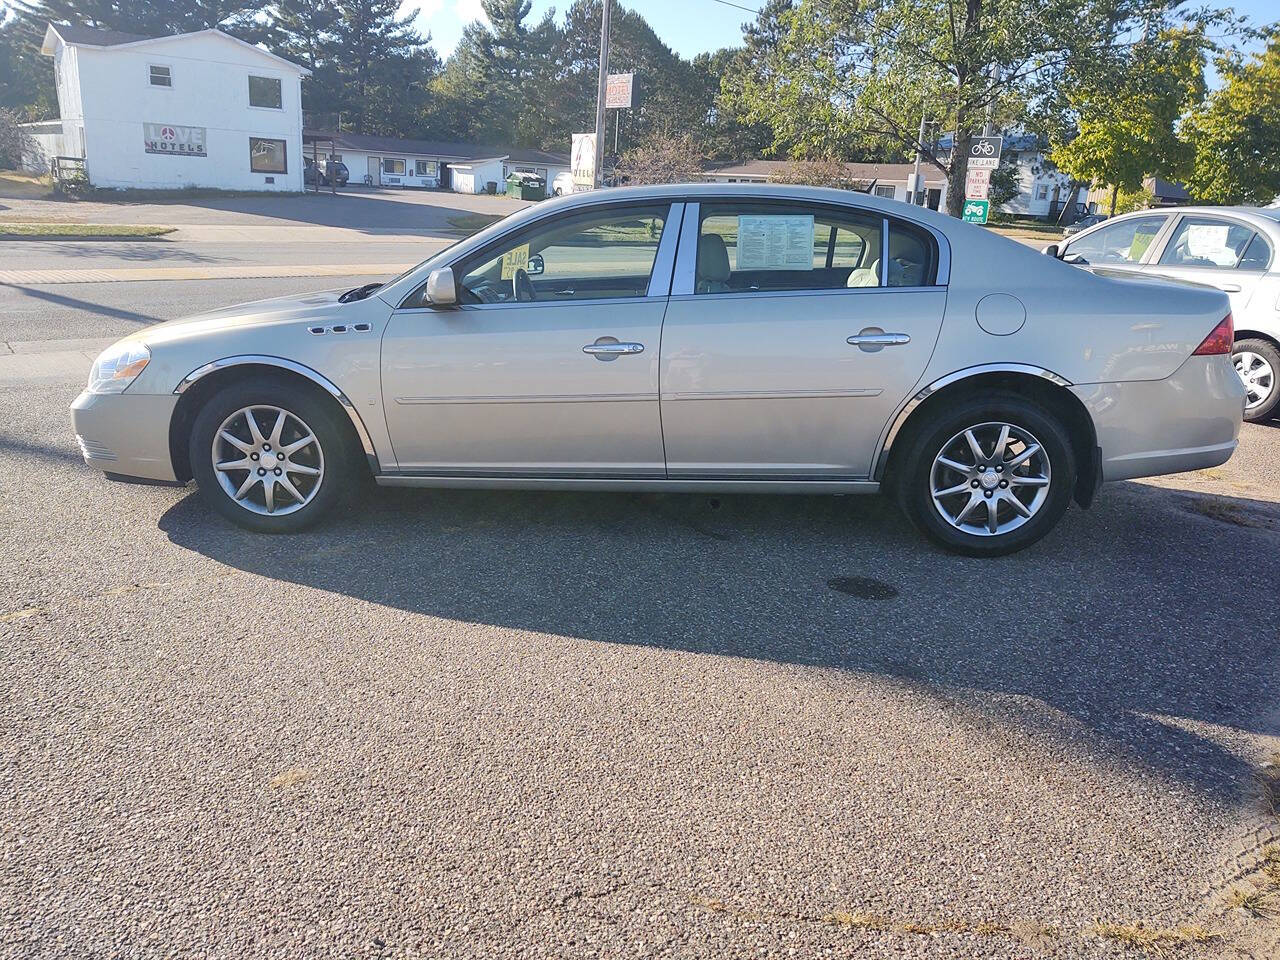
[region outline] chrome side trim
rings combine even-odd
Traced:
[[[575,394],[553,395],[548,394],[528,395],[475,395],[400,397],[394,398],[397,405],[503,404],[520,404],[541,403],[552,404],[575,403],[628,402],[654,402],[657,398],[655,394],[647,393],[628,393],[602,394]]]
[[[948,386],[966,379],[990,373],[1020,373],[1040,377],[1058,386],[1071,387],[1071,382],[1046,368],[1020,363],[994,363],[974,366],[954,372],[932,382],[919,391],[902,406],[892,421],[873,466],[871,476],[878,481],[882,479],[892,445],[912,413],[932,394]]]
[[[211,373],[229,367],[252,364],[278,367],[300,375],[315,383],[324,389],[340,403],[354,427],[375,474],[380,471],[377,455],[370,436],[354,404],[335,384],[311,368],[285,358],[262,355],[241,355],[216,360],[197,368],[186,375],[172,392],[177,395],[184,393],[191,385]]]
[[[380,474],[375,479],[379,486],[481,489],[530,489],[578,491],[586,490],[617,491],[687,492],[813,494],[824,493],[867,494],[879,492],[880,484],[870,480],[714,479],[685,479],[628,477],[618,478],[588,477],[458,476],[418,474]]]

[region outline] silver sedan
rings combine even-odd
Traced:
[[[1236,446],[1245,394],[1230,358],[1233,334],[1227,297],[1218,291],[1116,281],[1081,271],[988,232],[920,208],[844,191],[743,185],[684,185],[580,193],[524,209],[384,284],[239,306],[145,329],[100,355],[71,411],[85,461],[113,478],[198,485],[209,506],[240,525],[263,532],[295,532],[330,512],[371,474],[379,485],[795,493],[890,493],[921,531],[948,549],[973,555],[1008,554],[1045,536],[1073,500],[1087,507],[1102,482],[1214,466],[1228,460]]]

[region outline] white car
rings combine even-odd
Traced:
[[[551,184],[551,193],[555,196],[561,196],[573,194],[575,191],[575,186],[572,174],[567,170],[556,175]]]
[[[1264,421],[1275,415],[1280,402],[1280,264],[1275,253],[1280,249],[1280,209],[1243,207],[1184,207],[1137,212],[1108,220],[1061,243],[1044,248],[1064,260],[1110,276],[1133,275],[1195,283],[1220,289],[1230,297],[1235,330],[1233,361],[1247,393],[1245,420]]]
[[[948,549],[972,555],[1008,554],[1045,536],[1074,500],[1087,506],[1101,482],[1216,466],[1235,451],[1245,395],[1231,362],[1232,331],[1228,298],[1217,290],[1119,281],[1091,275],[980,228],[921,208],[852,192],[799,187],[706,184],[598,190],[531,205],[383,284],[243,305],[138,331],[99,356],[72,414],[85,461],[117,479],[197,484],[210,507],[251,530],[285,533],[301,529],[367,488],[362,475],[384,485],[692,492],[890,493],[920,530]]]

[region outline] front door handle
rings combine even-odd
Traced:
[[[608,361],[616,360],[619,356],[639,354],[643,352],[645,345],[635,342],[620,342],[611,337],[602,337],[593,343],[583,346],[582,351],[586,354],[594,356],[597,360]]]
[[[1225,283],[1220,285],[1219,289],[1225,292],[1232,293],[1237,293],[1242,291],[1242,285],[1235,283]]]
[[[846,342],[868,351],[874,351],[889,346],[904,345],[910,343],[911,338],[908,334],[885,332],[875,328],[871,328],[853,336],[848,337]]]

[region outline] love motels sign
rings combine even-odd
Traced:
[[[159,123],[144,123],[144,148],[146,153],[206,157],[206,128]]]

